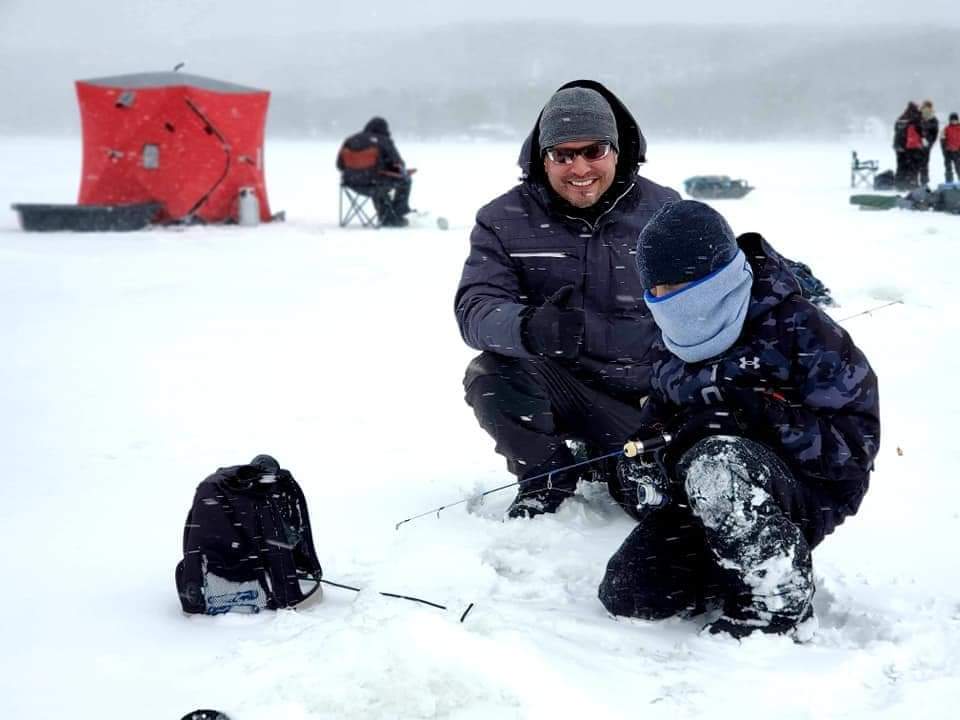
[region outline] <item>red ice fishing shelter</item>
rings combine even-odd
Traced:
[[[264,128],[270,92],[173,71],[107,77],[76,82],[83,134],[83,164],[79,205],[113,205],[156,201],[163,205],[160,220],[198,218],[209,223],[236,220],[239,189],[251,186],[259,202],[260,219],[267,222],[271,218],[264,179]]]

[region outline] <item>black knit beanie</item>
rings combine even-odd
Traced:
[[[599,92],[588,88],[570,87],[558,91],[552,96],[543,109],[539,123],[539,147],[541,154],[547,149],[561,143],[580,140],[607,140],[619,153],[617,122],[609,103]]]
[[[726,220],[710,206],[694,200],[682,200],[664,205],[650,220],[638,236],[636,262],[643,288],[648,290],[657,285],[682,283],[699,279],[722,267],[731,261],[738,251],[735,235]]]

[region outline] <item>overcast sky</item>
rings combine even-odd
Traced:
[[[0,0],[0,48],[51,46],[129,45],[139,37],[168,38],[174,45],[200,37],[245,33],[267,33],[278,36],[323,30],[406,28],[464,22],[530,19],[633,24],[655,22],[700,23],[734,23],[901,24],[960,25],[959,0],[929,0],[913,5],[903,0],[737,0],[687,0],[675,2],[640,3],[635,0],[607,0],[601,3],[567,2],[563,0],[487,0],[458,3],[447,0],[268,0],[51,0]]]
[[[449,0],[177,0],[0,0],[0,96],[15,100],[0,104],[0,132],[78,132],[73,80],[163,69],[185,61],[187,72],[271,90],[270,124],[274,132],[338,135],[375,112],[388,115],[398,128],[425,136],[493,130],[509,137],[526,128],[550,91],[574,77],[591,77],[605,82],[641,108],[647,128],[665,133],[728,136],[853,131],[879,119],[884,124],[901,111],[907,99],[934,98],[941,108],[957,108],[955,40],[960,23],[960,0],[926,0],[911,6],[903,0],[660,0],[654,9],[632,0],[587,3],[562,0],[472,0],[461,5]],[[675,26],[647,30],[650,23]],[[753,31],[753,25],[780,26]],[[358,38],[349,31],[372,31]]]

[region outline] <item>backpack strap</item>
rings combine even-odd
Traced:
[[[318,580],[323,577],[322,567],[317,556],[312,535],[312,527],[310,522],[306,499],[302,489],[289,473],[286,474],[290,476],[291,489],[295,494],[304,529],[301,545],[297,548],[307,571],[317,576]]]
[[[265,501],[258,506],[259,522],[265,547],[264,553],[269,577],[273,584],[272,590],[280,607],[296,605],[312,595],[319,588],[323,570],[316,556],[305,498],[299,486],[287,470],[279,470],[274,483],[262,487]],[[300,586],[300,579],[310,579],[316,584],[305,594]],[[283,515],[288,515],[291,524],[286,523]]]
[[[258,550],[257,578],[266,593],[269,609],[296,606],[319,589],[322,570],[315,551],[305,498],[301,489],[288,471],[281,469],[273,473],[275,481],[267,483],[260,482],[264,474],[261,468],[254,466],[239,466],[239,472],[223,479],[221,489],[226,497],[223,506],[237,531],[242,534],[250,546]],[[311,579],[316,585],[305,594],[300,587],[300,579]],[[248,507],[248,512],[239,514],[231,499],[243,500]],[[283,497],[290,501],[292,495],[293,505],[286,510],[292,525],[284,521]]]

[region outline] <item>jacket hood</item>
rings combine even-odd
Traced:
[[[748,321],[768,313],[775,307],[793,295],[801,296],[800,284],[783,259],[759,233],[746,233],[737,237],[737,243],[747,256],[754,274],[754,280],[748,316]]]
[[[591,89],[601,94],[608,102],[616,118],[620,149],[617,166],[617,175],[631,178],[635,175],[640,164],[645,162],[646,142],[633,116],[619,98],[602,84],[591,80],[576,80],[563,85],[558,90],[576,87]],[[545,180],[539,149],[539,125],[542,114],[542,108],[530,133],[522,145],[518,162],[524,179]]]
[[[899,119],[909,121],[920,120],[922,116],[920,109],[915,102],[909,102],[906,108],[901,115]]]
[[[364,132],[381,135],[389,135],[389,127],[387,121],[381,117],[372,117],[367,123],[364,128]]]

